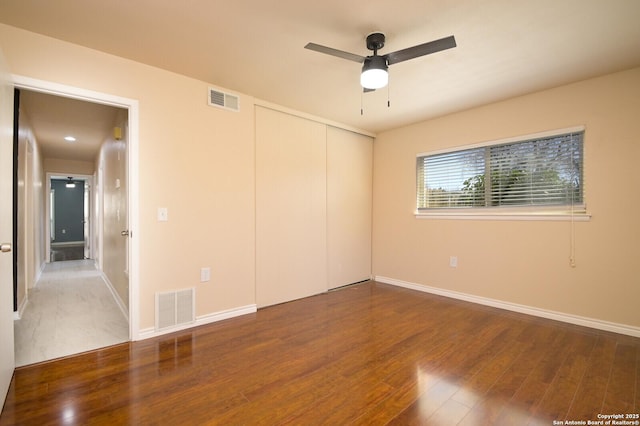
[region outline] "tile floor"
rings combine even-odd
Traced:
[[[48,263],[35,287],[29,291],[28,303],[21,319],[14,321],[16,366],[22,366],[120,343],[129,340],[128,323],[99,272],[95,268],[93,260],[75,260],[69,261]]]
[[[84,259],[85,250],[83,244],[64,246],[56,246],[52,244],[50,257],[50,261],[52,262]]]

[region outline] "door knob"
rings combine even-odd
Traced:
[[[1,252],[5,253],[7,252],[11,252],[12,249],[12,245],[9,243],[2,243],[0,246],[0,248]]]
[[[121,232],[121,236],[129,236],[129,230],[124,230],[122,231]]]

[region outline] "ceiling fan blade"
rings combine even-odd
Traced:
[[[390,65],[415,58],[455,47],[457,46],[453,35],[448,37],[418,45],[384,55],[387,60],[388,65]]]
[[[367,93],[375,91],[376,89],[367,88],[363,88],[363,93]]]
[[[363,63],[366,58],[362,56],[343,51],[336,49],[320,45],[313,43],[309,43],[304,47],[307,49],[330,55],[360,63]]]

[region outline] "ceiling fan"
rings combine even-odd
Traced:
[[[454,35],[397,51],[383,55],[378,55],[378,51],[384,47],[385,41],[385,34],[378,32],[370,33],[366,38],[366,48],[373,51],[373,55],[367,56],[366,57],[309,42],[304,48],[360,63],[363,63],[362,71],[360,80],[365,92],[370,91],[384,87],[388,84],[388,66],[401,62],[455,47],[456,43]]]

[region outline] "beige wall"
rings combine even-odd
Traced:
[[[256,304],[256,147],[255,103],[252,97],[240,94],[240,113],[208,106],[206,102],[209,84],[169,72],[0,24],[0,38],[11,72],[17,75],[137,100],[139,107],[139,229],[132,230],[140,245],[140,319],[140,330],[150,330],[154,324],[154,297],[156,292],[196,287],[196,315],[200,317]],[[311,208],[311,215],[323,214],[317,221],[322,224],[324,243],[306,263],[320,267],[321,292],[327,288],[326,195],[321,209]],[[122,227],[107,218],[115,210],[108,205],[110,179],[106,161],[104,165],[104,218],[103,259],[106,273],[108,247],[116,247],[116,242],[107,238],[107,232],[119,233]],[[71,163],[47,161],[45,171],[68,171]],[[201,267],[211,267],[211,282],[200,283]],[[167,207],[169,220],[165,223],[157,220],[158,207]],[[78,173],[93,174],[94,164],[82,170],[72,169]],[[326,191],[326,176],[318,187]],[[285,233],[292,235],[298,231],[288,227]],[[314,122],[309,118],[297,120]],[[327,126],[314,123],[323,129]],[[326,144],[321,151],[326,154]]]
[[[18,265],[19,270],[17,300],[19,309],[23,307],[29,289],[33,287],[40,274],[45,262],[45,206],[45,185],[40,150],[29,120],[28,112],[22,108],[20,109],[18,147],[19,152],[18,183]]]
[[[29,138],[33,135],[30,128],[25,126],[19,131],[18,144],[18,157],[19,165],[17,173],[17,204],[16,213],[18,217],[17,242],[17,247],[13,248],[17,251],[17,269],[19,272],[16,279],[17,291],[17,304],[18,310],[25,303],[27,296],[27,261],[28,249],[26,244],[27,226],[28,219],[27,214],[26,173],[28,164],[26,155]],[[26,113],[23,118],[26,120]]]
[[[28,216],[27,214],[28,226],[27,239],[30,243],[30,250],[27,258],[29,267],[28,274],[28,285],[33,287],[39,278],[41,272],[44,267],[46,260],[45,242],[46,234],[45,199],[46,187],[44,174],[42,164],[42,159],[39,147],[34,137],[33,144],[27,148],[28,155],[27,160],[29,165],[27,185],[31,190],[31,195],[27,203]]]
[[[94,164],[89,161],[81,161],[64,159],[50,158],[44,158],[44,169],[45,173],[56,173],[65,175],[69,174],[90,175],[94,174]]]
[[[140,329],[146,329],[154,326],[154,292],[197,287],[196,315],[200,316],[255,303],[255,211],[253,98],[240,94],[241,111],[237,113],[208,106],[206,102],[209,84],[145,65],[0,24],[0,41],[11,73],[23,76],[138,100],[139,104],[139,209],[140,229],[134,230],[134,237],[140,238]],[[200,285],[200,269],[203,265],[211,267],[211,282]],[[168,207],[169,222],[156,221],[158,207]]]
[[[127,216],[128,187],[127,174],[127,110],[119,110],[113,126],[122,129],[122,139],[116,140],[112,134],[102,143],[97,163],[97,168],[102,171],[98,175],[101,181],[94,185],[94,190],[100,188],[98,196],[100,200],[97,207],[100,211],[98,221],[102,229],[98,229],[100,236],[100,248],[97,252],[102,270],[120,299],[122,307],[127,311],[129,306],[129,283],[127,258],[128,254],[128,238],[122,236],[121,232],[128,229]]]
[[[637,220],[640,200],[635,194],[640,178],[636,171],[640,157],[640,69],[634,69],[473,109],[379,134],[374,146],[374,186],[373,267],[375,275],[472,295],[636,327],[640,326],[640,275],[637,269],[639,256],[640,226]],[[416,194],[415,157],[420,153],[567,127],[586,125],[584,172],[587,209],[592,221],[575,223],[576,268],[569,266],[571,222],[443,220],[420,220],[415,218]],[[451,255],[458,256],[459,267],[448,267]]]

